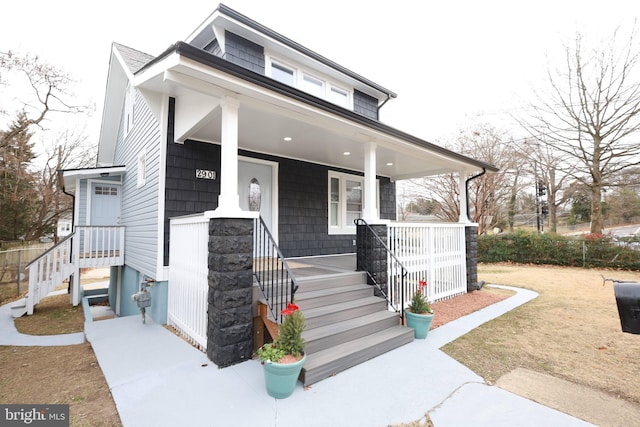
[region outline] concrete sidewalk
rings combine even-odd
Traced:
[[[300,382],[292,397],[282,400],[273,399],[266,394],[262,369],[259,361],[253,360],[219,370],[204,354],[161,326],[148,321],[143,326],[140,315],[87,323],[86,336],[91,343],[110,388],[124,426],[273,426],[277,427],[310,426],[386,426],[420,419],[428,412],[436,427],[461,426],[538,426],[542,423],[555,426],[583,426],[591,424],[485,383],[483,379],[439,350],[441,346],[480,325],[536,297],[535,292],[513,288],[518,293],[512,297],[431,331],[426,340],[418,340],[315,384],[304,391]]]
[[[85,334],[82,332],[68,334],[44,336],[40,336],[28,335],[19,333],[15,326],[11,310],[12,305],[19,305],[21,301],[15,301],[10,303],[0,306],[0,345],[21,346],[55,346],[80,344],[85,342]],[[67,290],[61,290],[50,293],[50,295],[66,294]]]

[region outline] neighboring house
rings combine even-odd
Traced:
[[[72,219],[70,218],[64,217],[66,218],[60,218],[57,222],[57,235],[58,239],[61,239],[71,234],[72,230]]]
[[[167,323],[170,280],[173,262],[188,255],[195,241],[171,253],[170,248],[182,237],[171,234],[171,218],[197,214],[208,221],[255,218],[257,210],[285,258],[356,253],[356,219],[361,218],[374,225],[396,220],[396,180],[450,172],[460,173],[461,224],[466,224],[466,181],[485,171],[493,172],[497,168],[430,143],[379,122],[379,110],[396,94],[277,33],[222,4],[184,41],[172,45],[157,57],[114,43],[111,54],[96,168],[60,171],[65,191],[74,196],[75,253],[82,262],[74,266],[112,265],[110,303],[119,316],[139,314],[131,295],[139,290],[141,282],[152,281],[152,305],[148,312],[156,322]],[[84,260],[97,254],[111,259],[106,263]],[[215,251],[209,246],[209,269],[215,262]],[[78,304],[80,290],[72,298]]]

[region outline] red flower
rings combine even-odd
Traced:
[[[418,292],[422,293],[426,290],[427,284],[427,282],[423,280],[420,280],[419,283],[419,287]]]
[[[284,315],[290,315],[296,311],[299,310],[299,306],[295,304],[291,303],[289,303],[286,309],[281,310],[281,314]]]

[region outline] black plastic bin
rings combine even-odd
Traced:
[[[632,282],[614,282],[614,290],[618,308],[619,315],[621,323],[622,331],[634,334],[640,334],[640,283]]]

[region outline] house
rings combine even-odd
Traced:
[[[275,271],[259,263],[282,254],[276,263],[286,276],[283,283],[295,282],[283,265],[290,258],[358,253],[358,266],[385,296],[411,286],[407,274],[426,274],[434,282],[458,283],[447,295],[464,292],[468,281],[474,287],[473,259],[466,247],[473,244],[475,229],[466,216],[466,183],[483,173],[496,171],[496,167],[448,150],[379,122],[380,109],[397,94],[221,4],[192,34],[155,57],[114,42],[111,53],[97,163],[95,168],[59,171],[66,192],[74,196],[73,241],[63,252],[76,260],[63,275],[74,275],[73,304],[79,304],[82,290],[76,285],[80,266],[111,266],[110,302],[119,317],[140,313],[131,296],[148,283],[153,303],[147,312],[156,322],[172,324],[206,350],[214,362],[222,366],[247,358],[247,339],[252,340],[251,316],[256,314],[254,280],[259,282],[268,301],[284,291],[284,302],[291,299],[297,285],[283,291],[266,290],[276,279],[260,279],[258,272]],[[461,215],[459,224],[446,224],[440,237],[431,229],[393,230],[396,218],[396,180],[447,172],[459,173]],[[194,324],[172,313],[173,290],[190,289],[196,283],[204,283],[193,295],[180,300]],[[384,245],[404,252],[411,271],[396,275]],[[432,258],[454,265],[440,281],[435,264],[427,264],[427,250],[446,248]],[[368,244],[366,230],[376,230],[389,245]],[[397,285],[391,279],[402,276],[408,281]],[[198,338],[197,328],[205,328],[205,338]],[[196,304],[203,312],[194,316]],[[240,334],[241,342],[232,341]]]

